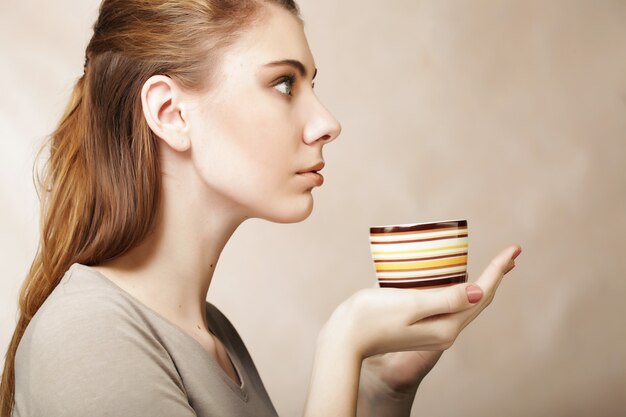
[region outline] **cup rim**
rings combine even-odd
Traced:
[[[444,226],[453,227],[450,223],[457,223],[453,226],[462,227],[467,227],[467,219],[452,219],[450,220],[445,220],[425,222],[401,224],[396,224],[373,226],[370,227],[370,233],[390,233],[404,231],[414,231],[441,228]]]

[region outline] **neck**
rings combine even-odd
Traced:
[[[186,186],[174,179],[164,176],[161,210],[153,232],[138,246],[111,261],[95,266],[101,272],[123,289],[153,310],[183,328],[192,331],[209,331],[206,321],[205,304],[215,268],[221,253],[230,238],[245,217],[216,197],[205,199],[196,198],[193,187]]]

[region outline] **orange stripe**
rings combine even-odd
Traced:
[[[403,263],[402,264],[396,263],[389,264],[379,263],[376,264],[376,272],[406,271],[413,270],[428,270],[438,268],[457,266],[465,265],[467,262],[467,256],[463,256],[459,257],[455,257],[446,259],[430,261],[422,261]]]
[[[393,280],[404,279],[423,279],[430,278],[435,276],[442,275],[440,272],[442,268],[440,267],[435,267],[433,268],[426,268],[413,270],[399,271],[384,271],[382,272],[376,271],[377,278],[382,280],[387,279]],[[445,268],[453,269],[451,270],[453,271],[447,270],[444,275],[459,274],[467,271],[466,264],[459,264],[457,265],[451,265]],[[426,275],[416,276],[412,275],[406,276],[390,276],[382,277],[379,275],[384,274],[393,273],[393,272],[416,273],[422,274],[427,273]]]

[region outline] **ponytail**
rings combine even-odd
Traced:
[[[42,236],[38,250],[20,290],[18,307],[20,312],[15,330],[6,353],[0,391],[0,417],[10,417],[14,401],[14,394],[15,374],[14,369],[15,357],[18,345],[31,319],[60,280],[63,260],[59,258],[58,251],[51,250],[45,251],[46,248],[54,249]],[[50,138],[52,144],[75,142],[81,131],[81,104],[83,100],[84,75],[77,82],[58,128]],[[49,219],[46,218],[46,205],[60,198],[46,185],[54,183],[54,177],[60,176],[59,173],[48,172],[42,181],[37,172],[33,174],[37,185],[36,189],[40,200],[40,216],[43,220],[43,229],[50,229]],[[47,146],[45,142],[38,152],[38,157]],[[50,149],[51,153],[59,153],[57,144],[57,149]],[[55,263],[50,263],[50,259],[55,259]],[[64,140],[58,140],[64,135]],[[60,238],[59,243],[64,239]],[[66,263],[70,261],[66,258]]]
[[[19,293],[19,317],[6,354],[0,390],[0,417],[10,417],[14,402],[15,388],[15,357],[19,343],[31,319],[57,285],[68,268],[75,262],[92,265],[117,257],[142,241],[151,229],[159,207],[160,179],[156,146],[151,134],[143,120],[137,126],[139,99],[128,103],[128,108],[116,118],[116,124],[129,126],[124,135],[114,129],[106,129],[107,120],[93,115],[93,103],[88,71],[77,82],[59,126],[38,153],[49,147],[49,155],[42,178],[35,174],[40,204],[41,236],[37,253]]]
[[[93,265],[120,255],[142,240],[152,227],[158,205],[160,185],[156,149],[146,126],[142,135],[148,139],[146,147],[126,142],[126,149],[118,149],[110,142],[111,136],[98,127],[99,121],[92,115],[88,75],[83,75],[77,82],[59,126],[39,151],[49,148],[49,157],[41,179],[38,173],[34,173],[40,202],[40,216],[42,220],[41,236],[37,253],[19,293],[19,317],[6,354],[0,392],[0,417],[10,417],[14,402],[15,384],[15,357],[20,340],[32,318],[60,281],[65,272],[75,262]],[[137,151],[147,152],[142,161],[133,160]],[[120,160],[115,157],[126,151],[127,157]],[[116,145],[125,145],[118,140]]]

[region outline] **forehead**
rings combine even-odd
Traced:
[[[290,12],[280,7],[273,5],[268,5],[263,8],[260,17],[248,28],[243,31],[237,41],[229,48],[225,52],[222,58],[222,65],[226,76],[234,70],[259,71],[266,63],[288,59],[297,60],[304,64],[308,72],[312,73],[315,67],[315,63],[306,38],[302,22]]]

